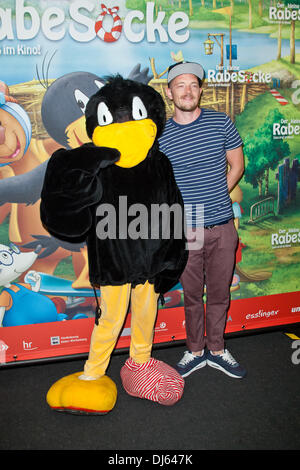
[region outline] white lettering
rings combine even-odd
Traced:
[[[283,136],[292,135],[299,135],[300,133],[300,126],[298,125],[294,125],[290,123],[287,124],[289,125],[284,125],[281,123],[273,123],[273,135],[279,135]]]
[[[46,38],[52,41],[57,41],[63,39],[67,31],[74,40],[80,42],[88,42],[96,38],[95,25],[95,14],[91,15],[95,7],[95,3],[90,0],[75,0],[69,4],[69,11],[70,21],[66,22],[66,16],[64,10],[58,6],[47,7],[41,16],[36,8],[32,6],[24,6],[25,0],[16,0],[16,9],[14,13],[10,8],[0,8],[0,40],[7,38],[11,40],[15,39],[12,23],[12,17],[15,16],[16,20],[16,28],[17,38],[21,40],[26,40],[33,39],[39,32],[40,28]],[[170,17],[166,26],[162,25],[165,19],[166,13],[160,10],[155,17],[155,2],[147,2],[146,7],[146,16],[142,11],[136,10],[128,12],[125,16],[122,30],[126,37],[130,42],[137,43],[142,41],[146,38],[148,42],[152,42],[159,41],[163,43],[168,42],[169,39],[177,43],[181,43],[186,42],[189,38],[189,31],[186,29],[189,23],[189,18],[187,14],[183,12],[174,12]],[[138,22],[144,23],[137,27]],[[132,27],[134,22],[135,28]]]
[[[253,314],[247,314],[246,317],[247,320],[259,318],[268,318],[272,316],[274,316],[278,314],[279,310],[265,311],[261,309],[259,311]]]
[[[1,24],[0,31],[0,40],[2,40],[6,38],[9,39],[14,39],[12,24],[11,9],[9,9],[9,8],[5,10],[2,8],[0,8],[0,26]]]
[[[34,7],[29,7],[31,6],[24,7],[24,0],[16,0],[16,29],[18,38],[22,40],[26,40],[34,38],[38,34],[40,26],[40,19],[38,14]],[[25,15],[29,16],[31,21],[31,27],[25,29]]]
[[[88,29],[84,32],[79,31],[71,21],[70,25],[69,32],[72,38],[79,42],[86,42],[90,41],[94,39],[96,35],[94,28],[94,21],[81,13],[80,13],[79,9],[84,9],[88,11],[88,12],[92,12],[94,8],[94,4],[87,0],[78,0],[73,3],[71,3],[70,8],[70,17],[77,23],[86,27]]]
[[[286,21],[291,20],[295,21],[300,19],[300,10],[292,10],[288,8],[282,8],[285,6],[282,4],[278,4],[277,7],[269,7],[269,19],[274,20]]]
[[[208,81],[211,82],[219,82],[217,83],[224,82],[226,83],[231,82],[238,82],[243,83],[247,80],[251,81],[255,83],[269,83],[271,80],[271,74],[260,71],[254,73],[249,76],[245,70],[241,70],[237,72],[233,72],[229,70],[220,71],[216,72],[215,70],[210,70],[209,68],[208,73]]]
[[[189,19],[187,15],[185,13],[181,12],[174,12],[170,17],[168,23],[168,32],[171,39],[173,41],[177,43],[181,43],[186,42],[189,38],[189,31],[187,31],[183,34],[179,35],[177,33],[187,27],[189,23]]]
[[[293,233],[293,231],[290,231],[280,235],[276,233],[271,234],[271,242],[272,246],[277,246],[291,244],[296,244],[300,243],[300,232],[296,233]]]
[[[147,38],[148,42],[155,42],[155,33],[156,29],[159,35],[160,42],[168,42],[168,36],[165,30],[162,25],[165,16],[165,12],[159,10],[156,20],[154,20],[154,6],[155,6],[153,2],[148,2],[146,9],[146,16]]]
[[[140,11],[135,10],[128,13],[125,18],[124,23],[124,32],[127,39],[131,42],[136,43],[141,42],[144,38],[144,30],[141,31],[137,33],[132,31],[132,22],[135,18],[141,21],[144,19],[144,14]]]
[[[46,9],[42,17],[41,26],[43,32],[46,37],[50,40],[61,40],[65,35],[65,29],[64,27],[59,30],[53,31],[54,28],[63,24],[65,20],[65,16],[63,10],[55,7],[50,8]]]

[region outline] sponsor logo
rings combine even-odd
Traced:
[[[293,119],[289,120],[285,119],[281,119],[281,121],[277,123],[273,123],[273,138],[275,139],[292,138],[299,135],[300,133],[300,120],[298,119]]]
[[[280,248],[285,248],[293,246],[299,246],[300,244],[300,229],[296,228],[292,228],[288,229],[281,229],[276,233],[272,233],[271,236],[271,245],[273,249]]]
[[[298,307],[292,307],[291,310],[292,313],[300,313],[300,306],[296,306]]]
[[[167,323],[163,321],[155,328],[155,331],[164,331],[168,330],[167,325]]]
[[[50,337],[50,342],[51,346],[54,346],[67,343],[86,342],[87,340],[87,338],[81,338],[77,335],[73,335],[75,336],[54,336]]]
[[[186,13],[179,11],[171,14],[165,27],[163,25],[166,14],[163,10],[155,14],[155,2],[147,2],[145,13],[139,10],[130,10],[121,21],[118,11],[118,5],[109,8],[100,3],[101,11],[95,22],[94,15],[96,2],[89,0],[75,0],[69,3],[67,11],[57,5],[50,6],[44,9],[42,13],[38,12],[36,8],[23,0],[15,0],[15,9],[9,8],[0,8],[0,40],[6,39],[12,40],[16,38],[20,40],[33,40],[41,30],[43,34],[48,40],[55,41],[62,40],[67,33],[77,42],[88,42],[93,40],[97,37],[101,40],[108,43],[115,42],[124,34],[127,40],[134,43],[142,42],[145,38],[149,43],[158,41],[164,43],[171,41],[178,43],[185,43],[189,38],[189,32],[187,28],[189,24],[189,18]],[[12,22],[15,16],[15,28]],[[113,24],[108,24],[110,19]]]
[[[261,318],[268,318],[273,317],[278,315],[279,311],[280,310],[263,311],[265,310],[261,309],[257,312],[252,314],[247,314],[246,316],[246,320],[249,320]]]
[[[23,350],[26,351],[30,351],[38,349],[38,347],[33,346],[33,342],[31,341],[27,341],[23,340],[22,342]]]
[[[60,343],[60,337],[58,336],[53,336],[55,337],[50,337],[50,342],[51,346],[59,345]]]

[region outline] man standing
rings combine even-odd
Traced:
[[[189,251],[189,259],[181,279],[184,295],[187,343],[188,350],[176,367],[180,374],[185,377],[206,364],[221,370],[231,377],[242,378],[247,373],[224,347],[224,333],[230,298],[230,288],[234,270],[238,237],[233,221],[232,203],[229,194],[242,176],[244,169],[244,161],[241,138],[229,117],[224,113],[200,107],[199,102],[202,91],[201,85],[205,72],[199,63],[182,62],[169,67],[167,95],[174,103],[174,116],[167,121],[164,133],[159,140],[161,149],[168,157],[172,164],[176,181],[182,194],[187,216],[187,235]],[[203,302],[204,286],[206,286],[206,313]]]

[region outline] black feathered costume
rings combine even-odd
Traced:
[[[151,358],[151,351],[158,296],[168,291],[178,282],[187,260],[187,252],[185,248],[183,206],[181,195],[175,181],[170,161],[159,149],[157,141],[162,132],[165,122],[165,110],[162,98],[152,87],[117,76],[109,79],[107,84],[89,100],[86,110],[86,131],[93,142],[72,150],[61,149],[54,153],[48,165],[41,197],[41,219],[48,231],[57,238],[70,242],[87,241],[90,283],[101,288],[101,316],[94,329],[91,339],[90,353],[83,374],[78,373],[62,379],[52,386],[48,393],[48,403],[52,408],[61,410],[94,413],[108,412],[114,406],[116,395],[115,385],[105,374],[111,354],[124,320],[128,306],[131,301],[131,336],[130,357],[121,370],[123,386],[129,394],[152,400],[166,405],[175,403],[183,393],[183,380],[175,370],[163,363]],[[62,403],[62,395],[70,397]]]

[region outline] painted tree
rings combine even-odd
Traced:
[[[251,29],[252,29],[253,26],[252,21],[252,0],[248,0],[248,11],[249,23],[248,28]]]
[[[295,62],[295,20],[291,20],[291,25],[290,42],[290,61],[293,65]]]
[[[263,182],[265,182],[265,188],[264,195],[268,195],[269,189],[269,174],[270,170],[275,170],[281,160],[290,154],[290,149],[288,143],[282,139],[275,139],[273,133],[273,127],[274,123],[281,123],[284,117],[276,108],[269,112],[262,126],[255,131],[254,135],[248,135],[245,140],[244,147],[244,152],[248,159],[248,163],[245,172],[245,181],[251,184],[254,188],[258,187],[260,198],[263,194]]]
[[[263,145],[262,144],[266,145],[265,140],[259,140],[255,133],[254,136],[247,136],[244,142],[244,151],[246,156],[248,160],[245,171],[244,176],[245,181],[253,186],[253,188],[258,188],[260,198],[262,195],[262,189],[265,166],[264,158]]]
[[[279,22],[278,28],[278,32],[277,49],[277,60],[281,59],[281,55],[282,37],[282,24],[283,23]]]
[[[290,30],[290,61],[293,65],[295,62],[295,20],[291,19]],[[280,3],[286,7],[289,7],[290,4],[297,5],[299,5],[300,4],[299,0],[296,0],[292,2],[289,1],[291,0],[281,0],[281,2]],[[291,11],[295,11],[293,9],[289,8]]]

